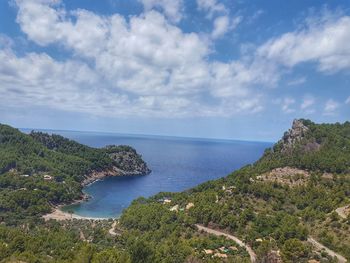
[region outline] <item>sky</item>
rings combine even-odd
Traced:
[[[346,0],[320,1],[238,0],[0,0],[0,122],[21,128],[33,128],[108,132],[265,141],[277,141],[291,125],[293,118],[304,118],[319,122],[342,122],[350,120],[350,2]]]

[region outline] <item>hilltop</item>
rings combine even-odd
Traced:
[[[267,169],[285,166],[292,166],[303,169],[340,174],[350,173],[350,122],[331,124],[316,124],[308,120],[294,120],[291,129],[285,133],[281,140],[276,143],[272,148],[267,150],[262,158],[257,162],[256,166],[263,169],[264,165]]]

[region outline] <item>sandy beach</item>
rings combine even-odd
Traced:
[[[62,211],[59,207],[56,207],[53,212],[49,213],[50,214],[43,215],[44,220],[47,221],[51,219],[59,221],[70,220],[76,219],[79,220],[91,220],[95,221],[102,220],[108,220],[111,218],[102,218],[86,217]]]

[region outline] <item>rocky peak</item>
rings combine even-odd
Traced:
[[[296,143],[300,141],[304,137],[306,133],[309,129],[307,126],[305,126],[302,120],[295,119],[293,122],[292,127],[292,128],[287,131],[284,135],[282,139],[284,147],[283,146],[283,150],[285,150],[289,149]]]

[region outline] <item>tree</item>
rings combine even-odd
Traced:
[[[290,263],[297,262],[302,262],[306,260],[310,251],[309,247],[305,246],[300,240],[294,238],[292,239],[288,239],[284,244],[281,251],[282,257],[285,262],[292,262]]]
[[[129,252],[131,257],[131,261],[134,263],[153,263],[154,261],[154,252],[151,246],[147,242],[143,240],[137,239],[129,248]]]

